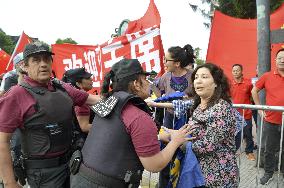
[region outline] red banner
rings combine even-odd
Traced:
[[[24,33],[24,31],[23,31],[17,43],[12,55],[7,66],[6,67],[6,71],[9,71],[13,69],[13,58],[19,53],[24,51],[24,49],[25,45],[31,43],[32,41],[32,40],[29,36]]]
[[[0,48],[0,74],[1,76],[4,72],[5,74],[6,67],[10,59],[10,55],[5,52],[5,51]]]
[[[250,78],[255,77],[256,73],[257,57],[257,19],[240,19],[227,16],[218,11],[215,11],[214,17],[212,25],[206,60],[210,62],[214,63],[222,67],[228,77],[232,78],[231,68],[233,64],[242,64],[244,68],[243,72],[245,77]],[[270,26],[271,30],[279,29],[283,27],[284,21],[284,3],[280,8],[275,11],[270,17]],[[281,48],[281,44],[273,44],[271,48],[271,66],[273,70],[275,67],[275,55],[277,51]]]
[[[93,74],[93,86],[98,90],[100,89],[103,78],[105,72],[110,70],[111,66],[115,63],[124,58],[131,58],[139,60],[144,70],[149,71],[153,70],[159,73],[163,71],[163,50],[159,27],[155,26],[141,31],[112,39],[102,45],[94,46],[63,44],[56,44],[52,45],[52,51],[55,53],[53,67],[57,77],[61,79],[65,71],[76,68],[85,67],[87,71]]]

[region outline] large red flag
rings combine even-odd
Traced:
[[[146,12],[144,15],[144,16],[137,20],[131,21],[129,22],[128,27],[125,33],[129,34],[132,33],[137,32],[156,25],[159,26],[161,21],[160,15],[158,10],[154,2],[154,0],[150,0],[150,3]]]
[[[103,77],[105,72],[109,71],[112,65],[120,60],[124,58],[131,58],[139,60],[144,70],[149,71],[153,70],[157,72],[161,72],[162,70],[160,56],[161,53],[160,48],[161,42],[160,29],[156,26],[135,33],[129,34],[112,39],[105,43],[101,45],[93,46],[77,45],[65,44],[52,44],[52,51],[55,53],[53,65],[53,69],[55,72],[57,77],[61,79],[64,72],[68,70],[81,67],[85,67],[87,71],[93,74],[93,87],[99,91]]]
[[[5,74],[6,67],[10,59],[10,55],[5,52],[5,51],[0,48],[0,74],[1,76],[4,72]]]
[[[127,29],[125,32],[127,34],[131,34],[136,33],[140,31],[142,31],[148,28],[155,27],[160,28],[161,17],[154,1],[155,0],[150,0],[150,2],[147,10],[143,17],[139,18],[141,19],[134,20],[129,22]],[[156,41],[155,46],[159,48],[160,68],[161,68],[158,73],[158,76],[160,76],[165,72],[164,69],[164,65],[163,61],[164,57],[164,51],[162,42],[160,33],[157,37]]]
[[[15,48],[9,61],[9,62],[6,67],[6,71],[12,70],[13,68],[13,62],[12,64],[13,59],[18,53],[23,52],[25,45],[31,43],[32,41],[32,40],[29,36],[24,33],[24,30],[21,35],[22,36],[20,36]]]
[[[226,74],[230,78],[232,78],[231,69],[233,64],[242,64],[244,68],[244,76],[248,78],[255,77],[256,73],[257,57],[257,19],[240,19],[227,16],[218,11],[215,11],[214,17],[212,25],[206,60],[216,64],[223,68]],[[284,22],[284,3],[280,8],[275,11],[270,17],[270,26],[271,30],[279,29],[283,26]],[[271,66],[273,70],[275,67],[275,52],[281,48],[281,44],[273,44],[271,54]]]

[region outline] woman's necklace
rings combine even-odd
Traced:
[[[207,108],[207,104],[205,103],[206,104],[201,104],[200,102],[200,107],[203,111],[204,110]]]

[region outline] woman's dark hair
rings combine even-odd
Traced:
[[[214,64],[210,63],[205,63],[205,64],[198,66],[193,72],[191,76],[192,83],[194,83],[196,72],[201,68],[207,68],[210,72],[213,78],[215,83],[217,86],[213,94],[208,103],[207,108],[212,106],[220,100],[218,99],[222,99],[226,101],[231,104],[230,95],[230,89],[228,80],[222,69],[218,66]],[[194,99],[193,109],[196,109],[198,105],[199,105],[201,101],[200,97],[196,94],[194,87],[194,84],[192,84],[192,88]]]
[[[187,44],[182,48],[179,46],[170,47],[168,50],[168,51],[171,55],[172,59],[176,62],[180,62],[180,63],[181,68],[183,68],[190,64],[194,64],[195,54],[194,56],[194,51],[191,45]]]
[[[277,57],[278,53],[282,52],[283,50],[284,52],[284,48],[282,48],[278,50],[276,54]]]
[[[111,72],[106,73],[104,77],[103,83],[101,89],[101,95],[106,98],[107,98],[113,94],[115,92],[122,91],[129,92],[130,87],[129,89],[130,83],[131,83],[136,80],[137,80],[142,84],[139,73],[137,74],[125,77],[124,78],[120,80],[116,80],[115,76],[113,71],[109,71]],[[109,90],[112,89],[111,91]]]

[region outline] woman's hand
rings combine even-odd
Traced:
[[[170,142],[171,138],[171,137],[170,133],[165,131],[161,131],[159,134],[159,140],[167,143]]]
[[[12,183],[7,183],[5,184],[4,182],[4,187],[7,188],[21,188],[23,187],[16,182],[10,182]]]
[[[183,143],[187,141],[191,141],[195,139],[197,137],[189,137],[189,135],[193,133],[195,131],[195,127],[197,126],[193,126],[191,125],[186,124],[178,130],[169,129],[165,127],[162,127],[165,131],[169,133],[171,137],[171,141],[172,141],[178,144],[178,145],[182,145]]]
[[[146,102],[149,107],[156,107],[157,105],[157,103],[153,101],[149,100],[147,101]]]

